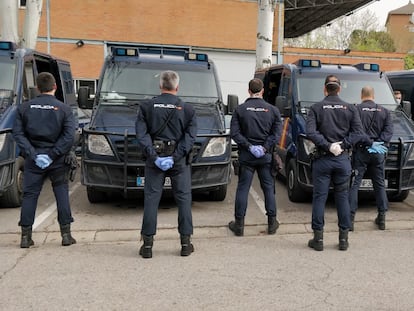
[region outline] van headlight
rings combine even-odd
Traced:
[[[2,133],[4,134],[0,134],[0,151],[2,150],[5,144],[6,138],[6,133]]]
[[[316,146],[311,140],[307,139],[303,139],[303,143],[306,154],[308,156],[316,151]]]
[[[225,137],[216,137],[210,139],[209,142],[202,155],[202,157],[212,157],[219,156],[225,154],[225,153],[227,149],[227,138]]]
[[[92,135],[88,135],[88,148],[91,153],[100,154],[98,155],[114,156],[114,154],[105,136],[104,135],[100,135],[90,134]]]

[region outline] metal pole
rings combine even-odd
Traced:
[[[283,63],[283,58],[282,54],[284,38],[284,14],[281,13],[284,13],[284,0],[278,0],[278,46],[277,57],[277,61],[278,65]]]
[[[47,20],[47,53],[50,54],[50,0],[46,0],[46,4]]]

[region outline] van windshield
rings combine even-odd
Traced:
[[[100,96],[105,99],[144,99],[151,98],[160,94],[159,83],[160,73],[165,70],[172,70],[178,72],[180,79],[178,96],[189,102],[214,102],[218,100],[218,91],[213,71],[201,66],[189,66],[166,64],[147,64],[115,63],[107,68],[103,77]]]
[[[0,89],[3,90],[12,90],[14,89],[14,85],[15,75],[16,64],[8,59],[6,59],[0,58]]]
[[[359,104],[361,101],[360,96],[362,87],[366,86],[370,86],[374,88],[375,96],[375,101],[392,111],[397,109],[398,105],[395,101],[392,90],[384,77],[380,78],[378,74],[342,74],[337,76],[341,81],[341,90],[339,97],[346,102],[354,104]],[[298,99],[302,107],[311,106],[313,103],[321,101],[324,97],[323,91],[323,87],[326,76],[326,74],[304,73],[298,77]]]

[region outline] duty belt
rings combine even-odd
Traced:
[[[315,158],[315,159],[323,157],[323,156],[334,157],[335,155],[328,151],[322,150],[324,149],[317,149],[313,154],[313,158]],[[345,154],[343,153],[349,154],[349,149],[345,149],[341,154]]]

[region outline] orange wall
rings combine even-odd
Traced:
[[[154,44],[173,45],[254,51],[256,47],[257,17],[258,12],[257,1],[244,0],[137,0],[73,0],[69,1],[50,1],[50,35],[52,40],[50,53],[71,62],[74,78],[96,79],[99,75],[104,56],[104,41],[127,42],[133,42],[143,44]],[[329,50],[284,48],[284,62],[291,62],[303,57],[315,57],[320,58],[325,62],[341,63],[374,62],[379,63],[383,70],[398,70],[404,68],[403,59],[404,55],[400,54],[366,53],[352,52],[345,57],[341,51]],[[47,37],[46,16],[46,1],[43,1],[43,9],[38,36],[43,38]],[[94,44],[85,43],[83,47],[76,47],[75,42],[79,39],[93,42]],[[39,41],[36,48],[46,53],[47,49],[46,43]],[[277,52],[277,27],[274,31],[273,51]],[[278,16],[276,8],[274,23],[276,28],[278,24]],[[25,10],[20,10],[22,22]],[[57,39],[62,42],[53,42]]]
[[[406,53],[414,50],[414,25],[410,21],[410,15],[389,15],[387,26],[387,29],[394,41],[397,52],[402,52]]]

